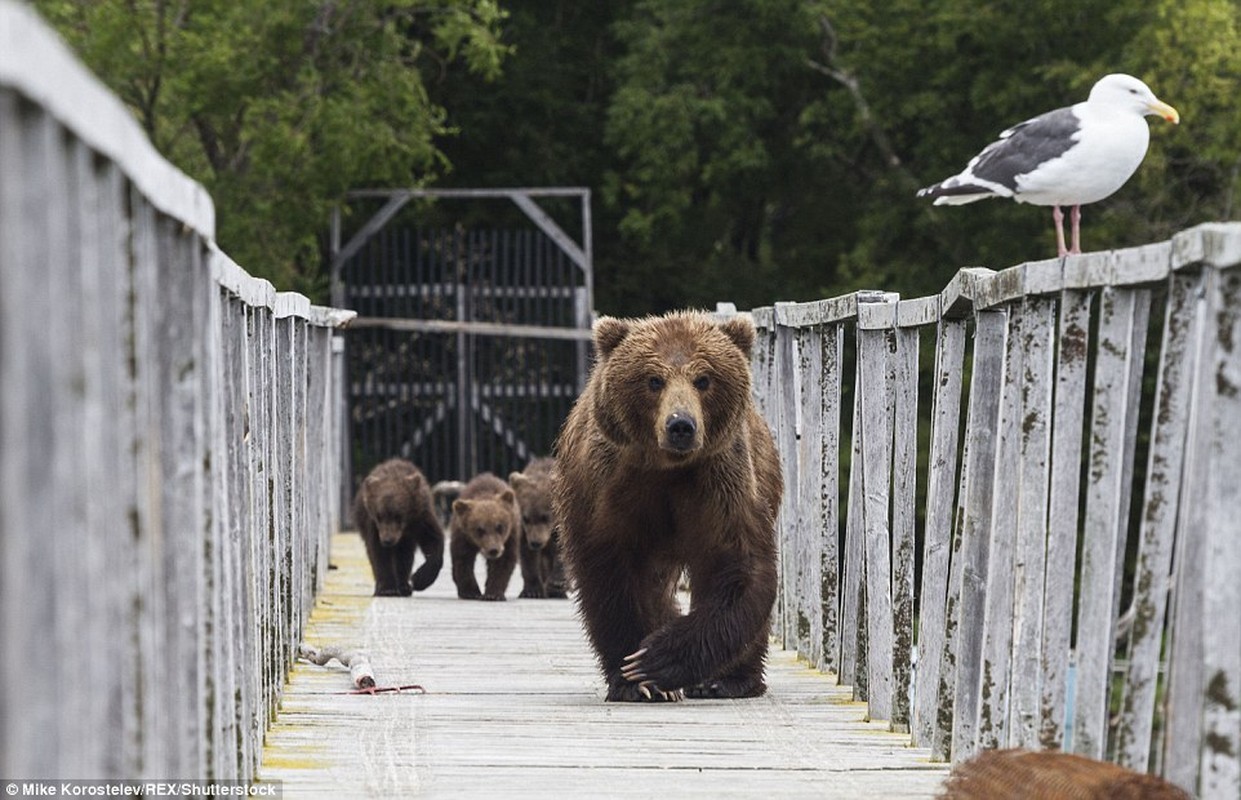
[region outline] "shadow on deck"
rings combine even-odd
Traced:
[[[311,645],[359,647],[367,651],[381,685],[421,683],[428,693],[370,697],[338,694],[351,686],[346,671],[299,662],[292,672],[262,757],[261,779],[283,781],[285,796],[429,796],[578,797],[631,796],[932,797],[948,768],[929,762],[929,750],[908,747],[908,736],[886,732],[887,724],[865,722],[866,705],[852,701],[850,689],[798,662],[793,652],[773,650],[768,667],[769,694],[745,701],[691,701],[666,705],[606,704],[592,656],[570,602],[515,599],[520,579],[516,575],[506,603],[498,604],[458,601],[447,569],[427,592],[408,598],[372,598],[369,568],[359,538],[348,533],[332,538],[332,570],[309,621],[306,639]]]

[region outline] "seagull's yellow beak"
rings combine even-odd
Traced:
[[[1179,124],[1180,116],[1178,111],[1173,107],[1163,102],[1156,99],[1148,105],[1149,113],[1155,114],[1174,124]]]

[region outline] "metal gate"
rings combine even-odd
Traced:
[[[346,335],[347,448],[345,489],[348,494],[375,464],[394,455],[412,460],[432,480],[466,480],[484,470],[503,476],[550,451],[558,430],[585,382],[588,366],[592,299],[589,193],[586,189],[420,190],[351,193],[351,198],[387,198],[387,203],[341,248],[339,213],[333,218],[333,304],[359,312]],[[534,225],[522,228],[424,228],[392,221],[408,200],[426,196],[469,199],[500,198],[511,199]],[[583,244],[579,245],[532,199],[542,195],[580,198]]]

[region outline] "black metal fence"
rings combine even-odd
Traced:
[[[379,461],[398,455],[419,464],[430,480],[464,480],[484,470],[505,474],[550,451],[559,427],[584,383],[588,360],[590,310],[583,272],[545,232],[533,229],[500,230],[426,229],[396,226],[376,232],[341,269],[345,305],[359,312],[359,320],[349,329],[346,352],[352,487]]]

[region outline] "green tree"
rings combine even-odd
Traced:
[[[1184,113],[1179,129],[1154,120],[1151,152],[1135,179],[1114,197],[1085,209],[1084,241],[1091,250],[1157,240],[1198,221],[1237,217],[1241,108],[1232,100],[1241,72],[1238,7],[1234,0],[1197,0],[1118,4],[1107,0],[903,0],[824,3],[760,0],[724,4],[709,0],[643,0],[617,28],[626,52],[619,58],[605,136],[616,157],[602,180],[606,201],[620,210],[618,230],[600,233],[600,249],[623,253],[631,280],[616,278],[614,301],[626,309],[707,303],[725,297],[749,305],[781,299],[804,299],[864,287],[892,289],[908,295],[936,292],[961,265],[1002,267],[1054,253],[1049,210],[996,199],[962,208],[936,208],[914,197],[914,189],[957,172],[972,155],[1010,124],[1085,97],[1096,78],[1116,70],[1136,74]]]
[[[617,157],[603,178],[604,202],[619,210],[619,247],[626,255],[627,269],[613,280],[618,303],[625,308],[707,304],[726,299],[748,305],[769,300],[771,288],[780,284],[788,299],[816,293],[840,252],[837,222],[847,217],[842,198],[832,190],[838,169],[815,172],[804,169],[799,141],[801,111],[819,95],[819,82],[805,61],[818,42],[815,4],[788,0],[748,0],[741,2],[643,0],[616,29],[626,50],[616,65],[618,87],[610,103],[604,137]]]
[[[418,185],[433,179],[449,167],[439,144],[451,132],[444,106],[430,100],[426,78],[464,70],[476,80],[495,79],[508,49],[499,36],[504,14],[495,0],[264,0],[260,3],[219,0],[38,0],[36,5],[105,82],[129,104],[158,148],[190,175],[204,184],[216,200],[220,245],[248,269],[280,285],[323,296],[322,241],[328,210],[347,190],[364,185]]]

